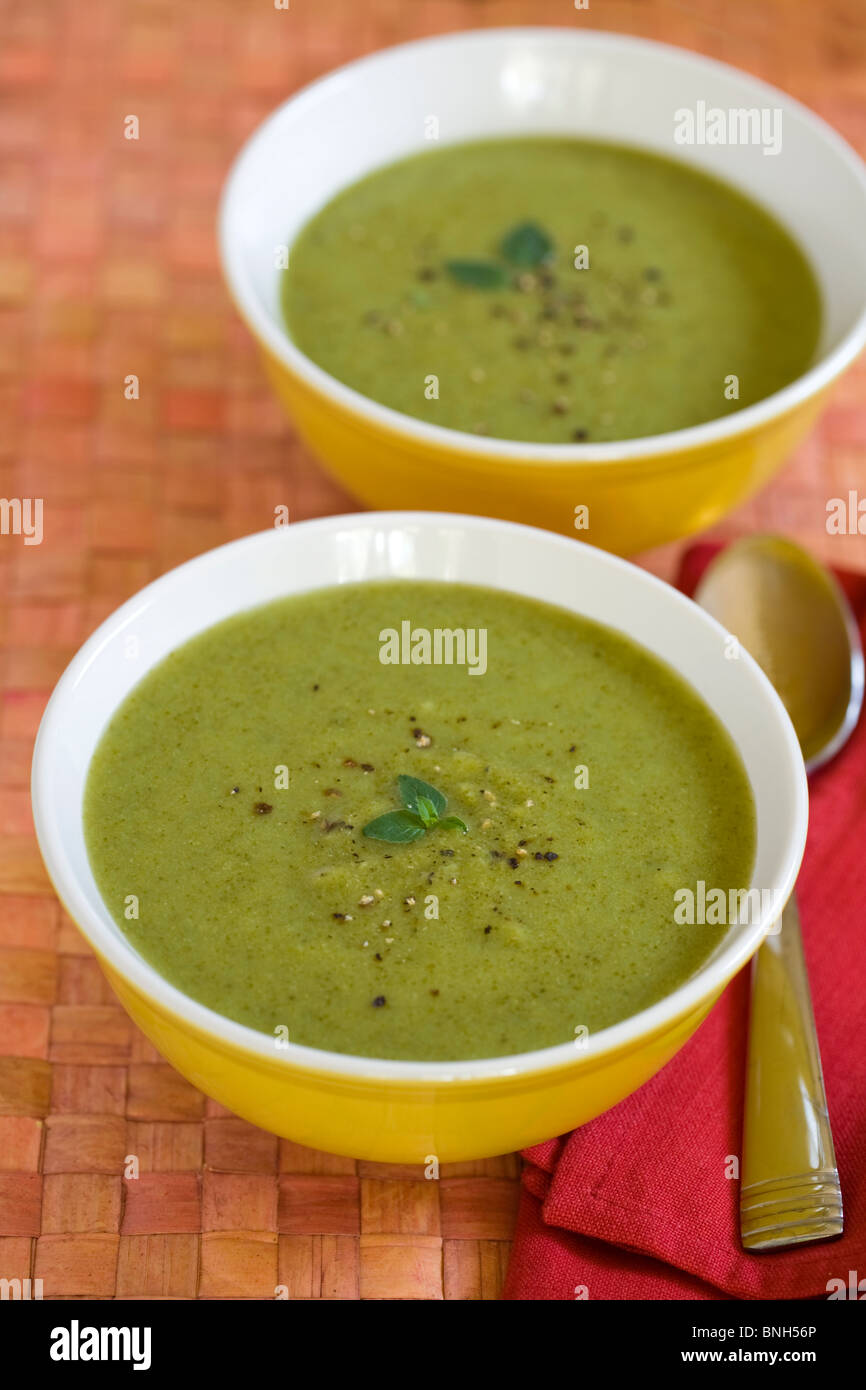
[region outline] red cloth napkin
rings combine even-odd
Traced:
[[[866,1277],[866,850],[866,716],[841,754],[810,780],[810,834],[797,892],[845,1209],[845,1234],[840,1240],[777,1253],[745,1254],[740,1246],[738,1222],[739,1183],[724,1177],[727,1155],[740,1155],[749,987],[748,969],[733,981],[692,1039],[660,1073],[612,1110],[572,1133],[529,1149],[515,1241],[503,1296],[507,1299],[685,1299],[826,1297],[829,1278]],[[689,594],[718,546],[698,545],[686,554],[678,583]],[[866,639],[866,575],[839,575]]]

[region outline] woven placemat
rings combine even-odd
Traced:
[[[573,23],[640,33],[709,52],[787,86],[866,150],[866,34],[858,0],[826,7],[783,3],[596,3],[578,14],[565,0],[503,3],[476,0],[292,0],[288,12],[262,0],[0,1],[0,497],[44,498],[44,540],[29,548],[18,535],[0,540],[0,1278],[41,1278],[44,1298],[272,1298],[278,1285],[299,1299],[490,1299],[500,1291],[520,1177],[517,1156],[443,1168],[439,1182],[424,1181],[422,1169],[386,1167],[312,1152],[258,1131],[206,1099],[168,1067],[118,1007],[85,943],[53,897],[33,837],[27,785],[33,736],[50,689],[78,645],[108,613],[144,583],[202,550],[271,524],[277,505],[297,519],[354,507],[318,470],[269,396],[247,333],[234,315],[220,281],[214,238],[215,205],[225,170],[243,138],[286,94],[335,64],[389,43],[428,33],[490,24]],[[846,377],[822,423],[781,478],[716,533],[757,526],[788,530],[839,565],[863,565],[863,538],[826,536],[825,501],[862,484],[866,426],[862,368]],[[670,575],[678,547],[646,557],[652,568]],[[139,117],[139,141],[122,138],[128,115]],[[139,377],[139,399],[124,399],[124,378]],[[124,1177],[128,1155],[138,1156],[140,1176]]]

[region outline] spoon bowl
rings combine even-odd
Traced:
[[[748,537],[731,545],[708,567],[694,598],[733,634],[758,662],[776,688],[793,722],[810,773],[831,759],[846,742],[859,718],[864,698],[864,657],[859,631],[844,593],[834,578],[807,551],[786,538],[771,535]]]

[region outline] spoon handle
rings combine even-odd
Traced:
[[[745,1104],[740,1219],[742,1246],[749,1251],[776,1249],[837,1237],[843,1230],[842,1198],[830,1124],[796,900],[793,894],[783,912],[778,931],[767,938],[754,958]]]

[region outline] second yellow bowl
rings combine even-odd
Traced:
[[[790,97],[732,68],[675,48],[614,34],[533,28],[460,33],[391,48],[333,73],[291,98],[260,126],[240,154],[226,185],[219,219],[223,268],[238,309],[261,345],[270,379],[306,440],[332,473],[361,500],[376,508],[440,508],[533,523],[626,555],[699,531],[730,511],[768,480],[802,439],[824,402],[827,387],[855,358],[866,338],[866,167],[832,129]],[[473,435],[434,426],[370,401],[321,370],[292,343],[281,318],[277,248],[290,245],[308,218],[343,188],[377,167],[427,147],[432,113],[443,142],[512,135],[560,134],[625,143],[678,158],[730,183],[772,212],[799,241],[817,274],[823,302],[823,328],[815,365],[787,388],[726,418],[666,435],[606,444],[535,445]],[[676,113],[699,105],[725,111],[780,110],[781,145],[775,153],[758,143],[680,145],[675,142]]]

